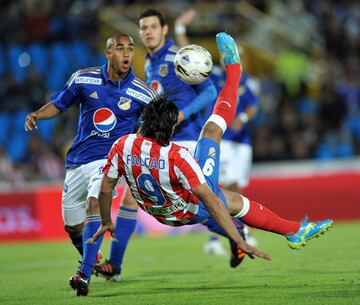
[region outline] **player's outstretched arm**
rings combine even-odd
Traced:
[[[264,259],[271,260],[271,256],[256,249],[247,244],[238,232],[229,215],[229,213],[226,209],[220,198],[215,195],[210,189],[207,184],[204,183],[192,189],[192,191],[197,197],[201,199],[211,215],[220,226],[227,234],[237,245],[237,246],[251,258],[259,257]]]
[[[115,238],[114,231],[114,224],[112,223],[111,214],[112,194],[113,190],[117,183],[118,179],[114,179],[104,175],[103,178],[100,193],[98,198],[100,211],[101,221],[101,225],[98,230],[93,237],[93,242],[96,242],[98,238],[102,235],[108,230],[113,238]]]
[[[34,129],[34,128],[37,129],[37,121],[39,120],[52,118],[60,114],[62,112],[51,102],[49,102],[38,110],[34,112],[29,113],[26,117],[25,122],[25,131],[30,131]]]

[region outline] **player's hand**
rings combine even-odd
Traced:
[[[105,225],[101,225],[97,231],[93,236],[92,238],[92,242],[96,242],[99,238],[101,236],[106,232],[109,231],[112,237],[115,238],[114,228],[114,224],[112,222],[110,223]]]
[[[181,111],[179,111],[178,119],[177,124],[179,124],[185,120],[185,116],[183,112]]]
[[[35,128],[36,129],[38,128],[36,123],[38,119],[38,117],[36,113],[34,111],[26,116],[25,123],[25,131],[31,131]]]
[[[241,127],[242,129],[243,124],[240,118],[238,117],[236,117],[233,121],[230,127],[232,129],[236,131],[240,131]]]
[[[196,15],[196,11],[194,9],[190,9],[186,11],[175,20],[175,22],[176,24],[189,25],[191,24],[193,20]]]
[[[260,251],[256,248],[251,246],[244,241],[240,241],[242,242],[238,243],[238,248],[248,255],[251,259],[254,259],[256,257],[262,258],[267,260],[271,260],[271,256],[268,254]]]

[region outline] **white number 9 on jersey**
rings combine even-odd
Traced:
[[[213,172],[215,164],[215,160],[211,158],[208,158],[205,162],[205,163],[202,170],[204,175],[207,176],[211,176]]]

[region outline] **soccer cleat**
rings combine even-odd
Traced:
[[[95,265],[94,268],[94,272],[95,276],[99,276],[103,277],[107,280],[114,281],[112,282],[116,282],[120,281],[121,277],[121,268],[118,272],[115,266],[110,262],[107,259],[104,263]]]
[[[221,32],[216,35],[216,40],[220,54],[224,61],[225,65],[230,64],[240,64],[240,59],[237,47],[235,42],[232,37],[224,32]]]
[[[231,240],[230,241],[231,256],[230,259],[230,266],[231,268],[235,268],[240,264],[241,264],[244,258],[245,258],[245,254],[242,250],[238,249],[235,243]]]
[[[226,254],[226,252],[220,240],[218,239],[211,239],[206,242],[204,246],[204,253],[208,255],[221,256],[225,256]]]
[[[245,253],[241,250],[237,248],[237,246],[233,240],[229,239],[230,245],[230,266],[231,268],[235,268],[240,264],[241,264],[245,257]],[[243,238],[245,240],[244,226],[243,223],[239,222],[237,223],[235,223],[237,229],[239,233]]]
[[[84,273],[80,270],[79,270],[76,275],[72,276],[70,279],[69,283],[71,287],[73,290],[77,290],[77,296],[82,296],[80,295],[86,296],[88,295],[89,289],[89,280]]]
[[[293,234],[286,236],[288,242],[288,246],[292,249],[297,249],[298,251],[301,247],[305,246],[307,241],[315,237],[318,237],[323,234],[331,228],[333,224],[333,220],[327,220],[320,222],[307,222],[307,221],[306,217],[300,224],[300,228],[296,234]]]

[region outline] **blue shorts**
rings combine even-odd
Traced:
[[[220,197],[225,206],[227,207],[227,203],[222,191],[219,191],[219,187],[218,183],[219,179],[220,159],[220,148],[217,142],[213,140],[206,138],[201,138],[198,142],[195,151],[195,158],[198,162],[202,170],[205,177],[207,183],[211,190]],[[211,216],[205,206],[203,202],[200,201],[198,214],[193,218],[189,224],[202,223],[206,222]]]

